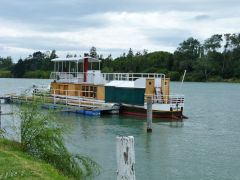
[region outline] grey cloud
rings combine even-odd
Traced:
[[[171,46],[176,47],[184,40],[186,40],[190,35],[192,33],[187,30],[173,29],[153,29],[155,30],[148,31],[147,37],[148,35],[149,40],[156,44],[163,44],[167,46]]]
[[[201,20],[205,20],[210,18],[210,16],[206,15],[200,15],[195,17],[194,16],[194,20],[201,21]]]
[[[1,38],[0,40],[0,44],[6,44],[11,47],[19,47],[27,49],[35,49],[50,50],[54,49],[59,50],[70,50],[83,49],[84,47],[82,46],[70,43],[66,43],[66,40],[63,41],[62,39],[52,38],[35,37],[37,36],[33,37],[15,38]]]
[[[166,12],[171,11],[194,12],[199,12],[203,14],[195,17],[189,17],[189,23],[206,20],[213,18],[236,17],[240,17],[240,4],[239,0],[230,0],[226,2],[225,0],[194,0],[196,1],[188,0],[167,0],[123,0],[119,1],[105,0],[97,0],[93,1],[87,0],[43,0],[39,1],[33,0],[0,0],[0,17],[14,23],[19,23],[25,25],[33,30],[43,32],[57,32],[66,31],[70,32],[85,28],[96,28],[107,26],[109,22],[99,17],[91,17],[91,15],[109,12]],[[32,37],[32,38],[0,38],[0,44],[4,44],[7,46],[11,46],[32,49],[39,49],[74,50],[78,49],[87,50],[86,47],[77,46],[71,43],[65,43],[63,44],[61,39]],[[192,32],[187,30],[169,29],[165,30],[159,29],[143,29],[144,33],[151,42],[156,44],[160,44],[177,47],[180,42],[191,36]],[[112,49],[109,46],[109,49],[99,49],[99,51],[107,52],[118,55],[128,51],[129,46],[124,49]],[[0,53],[7,53],[2,51],[4,48],[0,46]]]
[[[55,23],[48,18],[54,16],[60,17],[64,17],[69,19],[86,15],[91,14],[109,12],[120,12],[125,11],[129,12],[164,11],[197,11],[217,11],[228,8],[231,9],[235,8],[239,8],[240,4],[237,0],[229,0],[226,4],[226,1],[220,0],[216,0],[208,1],[204,0],[188,1],[189,0],[181,1],[174,0],[168,1],[158,1],[154,0],[150,1],[144,0],[123,0],[119,1],[105,0],[98,1],[80,0],[70,0],[66,1],[48,0],[35,1],[25,0],[10,0],[2,0],[0,8],[0,16],[10,18],[16,20],[42,24],[47,23]],[[59,25],[61,24],[57,23]]]

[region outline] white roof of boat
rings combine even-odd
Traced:
[[[108,83],[104,86],[109,86],[122,87],[126,87],[131,88],[129,87],[134,87],[134,81],[112,81]]]
[[[66,61],[71,62],[84,62],[84,59],[87,58],[88,60],[88,62],[102,62],[100,60],[89,56],[85,57],[78,57],[64,58],[56,58],[51,60],[51,61],[56,62],[62,62]]]

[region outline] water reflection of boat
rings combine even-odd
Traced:
[[[153,118],[173,118],[178,119],[179,117],[183,117],[184,101],[184,95],[174,94],[175,95],[170,94],[170,79],[166,78],[164,74],[148,73],[101,73],[100,68],[101,60],[90,57],[85,53],[84,58],[57,58],[52,60],[54,63],[54,72],[51,73],[51,79],[53,79],[50,92],[52,97],[54,98],[54,103],[64,103],[77,108],[77,111],[84,113],[88,109],[98,114],[108,111],[114,112],[120,110],[120,113],[137,116],[146,116],[146,98],[151,96],[152,100]],[[36,93],[40,91],[35,88]],[[83,108],[78,110],[81,106]]]

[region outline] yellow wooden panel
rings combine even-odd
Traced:
[[[96,99],[99,100],[105,100],[105,87],[103,86],[97,86],[97,94]]]
[[[60,90],[60,84],[59,83],[55,83],[55,94],[59,94],[58,95],[60,94],[59,88]],[[53,93],[54,93],[54,92],[53,91]]]
[[[56,90],[57,84],[56,82],[51,82],[51,94],[55,94],[54,93],[55,88]]]
[[[155,80],[152,78],[148,78],[150,79],[146,79],[146,83],[145,94],[145,98],[150,97],[155,94],[155,87],[154,89],[155,84]],[[146,102],[146,99],[145,100]]]
[[[68,84],[64,84],[64,95],[68,95]]]
[[[75,86],[75,96],[82,96],[82,85],[78,84],[74,84]]]
[[[65,95],[65,91],[64,93],[65,88],[64,84],[59,84],[60,93],[59,91],[60,95]]]
[[[165,78],[165,82],[164,83],[164,78],[162,78],[162,83],[161,81],[162,87],[161,85],[162,90],[162,94],[163,94],[165,98],[164,99],[164,103],[167,103],[169,99],[170,85],[170,78]]]
[[[75,89],[76,91],[75,87],[76,88],[75,84],[68,84],[68,91],[69,89],[68,94],[70,96],[75,96]]]

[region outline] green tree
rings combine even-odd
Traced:
[[[193,66],[197,59],[200,55],[201,44],[200,43],[198,40],[191,37],[184,41],[182,42],[174,53],[174,69],[180,72],[182,72],[185,70],[189,71],[187,72],[191,72],[194,70],[193,67]]]
[[[214,34],[216,35],[213,35],[209,38],[206,40],[205,39],[204,45],[204,49],[205,47],[206,51],[215,51],[220,48],[221,48],[221,42],[223,41],[222,36],[223,35],[218,34]]]
[[[235,33],[230,36],[231,44],[233,48],[239,48],[240,46],[240,33],[237,34]]]
[[[219,53],[215,51],[209,51],[207,55],[197,59],[196,63],[195,63],[194,67],[197,73],[199,74],[198,77],[202,77],[201,74],[204,75],[206,82],[209,79],[210,75],[218,75],[219,67],[220,69],[219,65],[218,60],[221,60],[221,53]],[[217,58],[217,62],[216,60]]]
[[[1,58],[0,56],[0,67],[3,68],[10,69],[13,65],[12,59],[9,55],[7,58]]]
[[[148,54],[148,50],[146,49],[144,49],[142,54],[145,56]]]
[[[96,47],[92,46],[94,47],[91,47],[90,51],[89,54],[90,52],[90,57],[97,58],[98,57]]]
[[[209,38],[205,40],[203,46],[206,52],[205,51],[204,55],[206,57],[198,59],[203,62],[199,62],[197,63],[203,66],[199,66],[203,68],[205,77],[206,79],[207,80],[210,75],[211,74],[215,75],[219,75],[222,74],[221,71],[221,66],[223,59],[222,61],[221,53],[218,53],[217,51],[220,47],[221,49],[221,42],[223,41],[222,36],[223,35],[221,35],[217,34],[213,35]]]
[[[57,58],[56,51],[54,50],[52,50],[51,53],[48,53],[48,52],[44,54],[44,59],[42,60],[42,64],[41,69],[44,70],[53,70],[54,68],[54,64],[51,60],[55,58]]]
[[[127,55],[128,58],[132,58],[134,55],[132,49],[130,48]]]
[[[26,71],[24,63],[22,59],[19,59],[18,63],[13,67],[12,72],[14,76],[14,77],[18,78],[22,78],[22,77]]]

